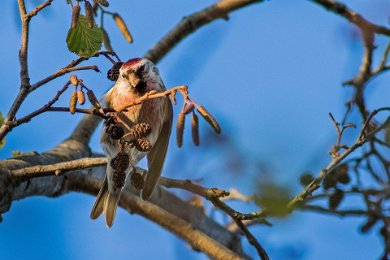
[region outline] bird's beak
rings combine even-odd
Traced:
[[[135,88],[138,84],[140,82],[140,78],[134,73],[130,73],[128,77],[129,82],[132,88]]]

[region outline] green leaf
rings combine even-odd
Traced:
[[[90,57],[97,53],[101,49],[103,40],[103,33],[101,29],[94,24],[91,29],[89,26],[87,17],[84,15],[80,15],[77,24],[75,28],[71,28],[69,29],[66,41],[70,51],[75,53],[82,57]]]
[[[2,113],[0,111],[0,126],[3,124],[4,120]],[[5,144],[5,139],[4,137],[1,141],[0,139],[0,150]]]

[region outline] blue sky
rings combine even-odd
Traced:
[[[288,185],[295,193],[299,191],[297,179],[300,173],[309,170],[315,172],[327,165],[330,159],[327,152],[337,136],[327,113],[331,112],[340,119],[344,111],[344,103],[351,93],[351,89],[341,87],[341,83],[355,75],[360,63],[362,48],[354,33],[354,27],[341,18],[308,1],[275,0],[252,6],[231,14],[229,21],[220,20],[205,27],[182,42],[160,62],[159,67],[167,87],[185,84],[190,86],[190,96],[210,110],[222,124],[224,137],[229,139],[243,156],[240,160],[246,173],[241,176],[214,171],[223,168],[218,162],[219,150],[207,143],[200,148],[194,148],[187,137],[184,151],[180,152],[172,141],[167,161],[167,175],[182,178],[203,177],[205,185],[227,188],[236,187],[248,194],[255,192],[256,164],[266,164],[273,178]],[[106,229],[102,219],[91,221],[88,216],[95,198],[79,194],[71,194],[55,199],[36,197],[15,202],[0,225],[0,253],[7,259],[90,259],[126,258],[205,259],[203,255],[191,251],[187,245],[155,224],[119,209],[113,229]],[[363,221],[358,218],[339,218],[306,213],[294,213],[289,219],[274,221],[274,227],[257,227],[253,230],[273,259],[375,259],[381,254],[382,244],[375,229],[367,235],[360,235],[357,228]],[[110,32],[112,45],[122,59],[141,56],[184,16],[209,5],[215,1],[203,0],[136,1],[110,0],[110,10],[118,11],[127,22],[136,42],[132,45],[127,44],[109,16],[104,23]],[[65,40],[70,21],[70,9],[65,0],[59,0],[31,22],[30,65],[31,81],[35,82],[67,64],[75,55],[67,51]],[[0,159],[10,157],[12,150],[41,152],[51,148],[69,135],[81,116],[64,113],[51,113],[43,115],[16,129],[7,138],[6,145],[0,152]],[[17,55],[20,42],[19,22],[14,1],[4,1],[0,10],[2,39],[0,53],[2,58],[0,74],[2,85],[0,99],[0,111],[6,113],[18,90],[18,68]],[[387,24],[390,2],[383,0],[353,0],[344,2],[375,23]],[[26,100],[19,113],[23,115],[45,103],[68,79],[62,78],[45,85]],[[384,75],[370,83],[367,102],[370,109],[388,105],[390,91],[387,87],[389,76]],[[111,86],[104,73],[79,72],[78,76],[100,96]],[[99,66],[103,72],[109,68],[109,63],[101,59],[88,62]],[[91,142],[91,147],[96,151],[101,151],[97,132]],[[381,51],[387,39],[379,36],[377,43]],[[183,172],[174,171],[183,160],[187,163]],[[257,253],[244,241],[245,248],[253,257]],[[201,130],[204,138],[208,129],[205,125]],[[67,99],[63,97],[62,104],[67,104]]]

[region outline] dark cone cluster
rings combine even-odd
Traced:
[[[122,127],[118,124],[111,124],[108,126],[107,133],[111,139],[117,140],[123,137],[124,133],[124,131]]]
[[[115,186],[115,188],[122,188],[124,186],[125,182],[126,176],[125,172],[114,171],[113,177],[113,181]]]
[[[122,151],[121,151],[111,160],[110,165],[116,172],[123,172],[128,168],[130,161],[129,155],[126,153]]]
[[[135,189],[139,190],[143,189],[144,185],[144,178],[141,173],[134,172],[131,176],[131,184]]]

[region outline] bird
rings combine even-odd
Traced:
[[[147,200],[150,198],[157,184],[162,171],[167,151],[172,125],[172,120],[173,114],[171,100],[167,97],[159,97],[161,98],[149,99],[137,105],[129,107],[124,111],[115,113],[116,123],[120,125],[124,132],[124,134],[128,133],[133,126],[139,123],[145,123],[149,125],[151,129],[150,133],[146,137],[152,146],[151,151],[139,151],[136,147],[132,146],[126,147],[123,151],[128,155],[129,163],[125,170],[125,182],[130,174],[134,173],[137,163],[146,156],[147,160],[148,169],[141,194],[142,199]],[[119,70],[119,75],[117,80],[113,87],[105,94],[101,101],[102,105],[106,108],[117,111],[151,91],[158,92],[162,92],[166,90],[158,69],[151,61],[145,58],[134,58],[123,63]],[[100,141],[104,151],[108,159],[105,178],[98,194],[90,215],[91,219],[97,219],[103,212],[105,217],[107,226],[112,228],[116,212],[117,207],[123,187],[119,187],[115,184],[114,169],[109,164],[120,151],[120,142],[109,135],[108,130],[109,125],[104,124]]]

